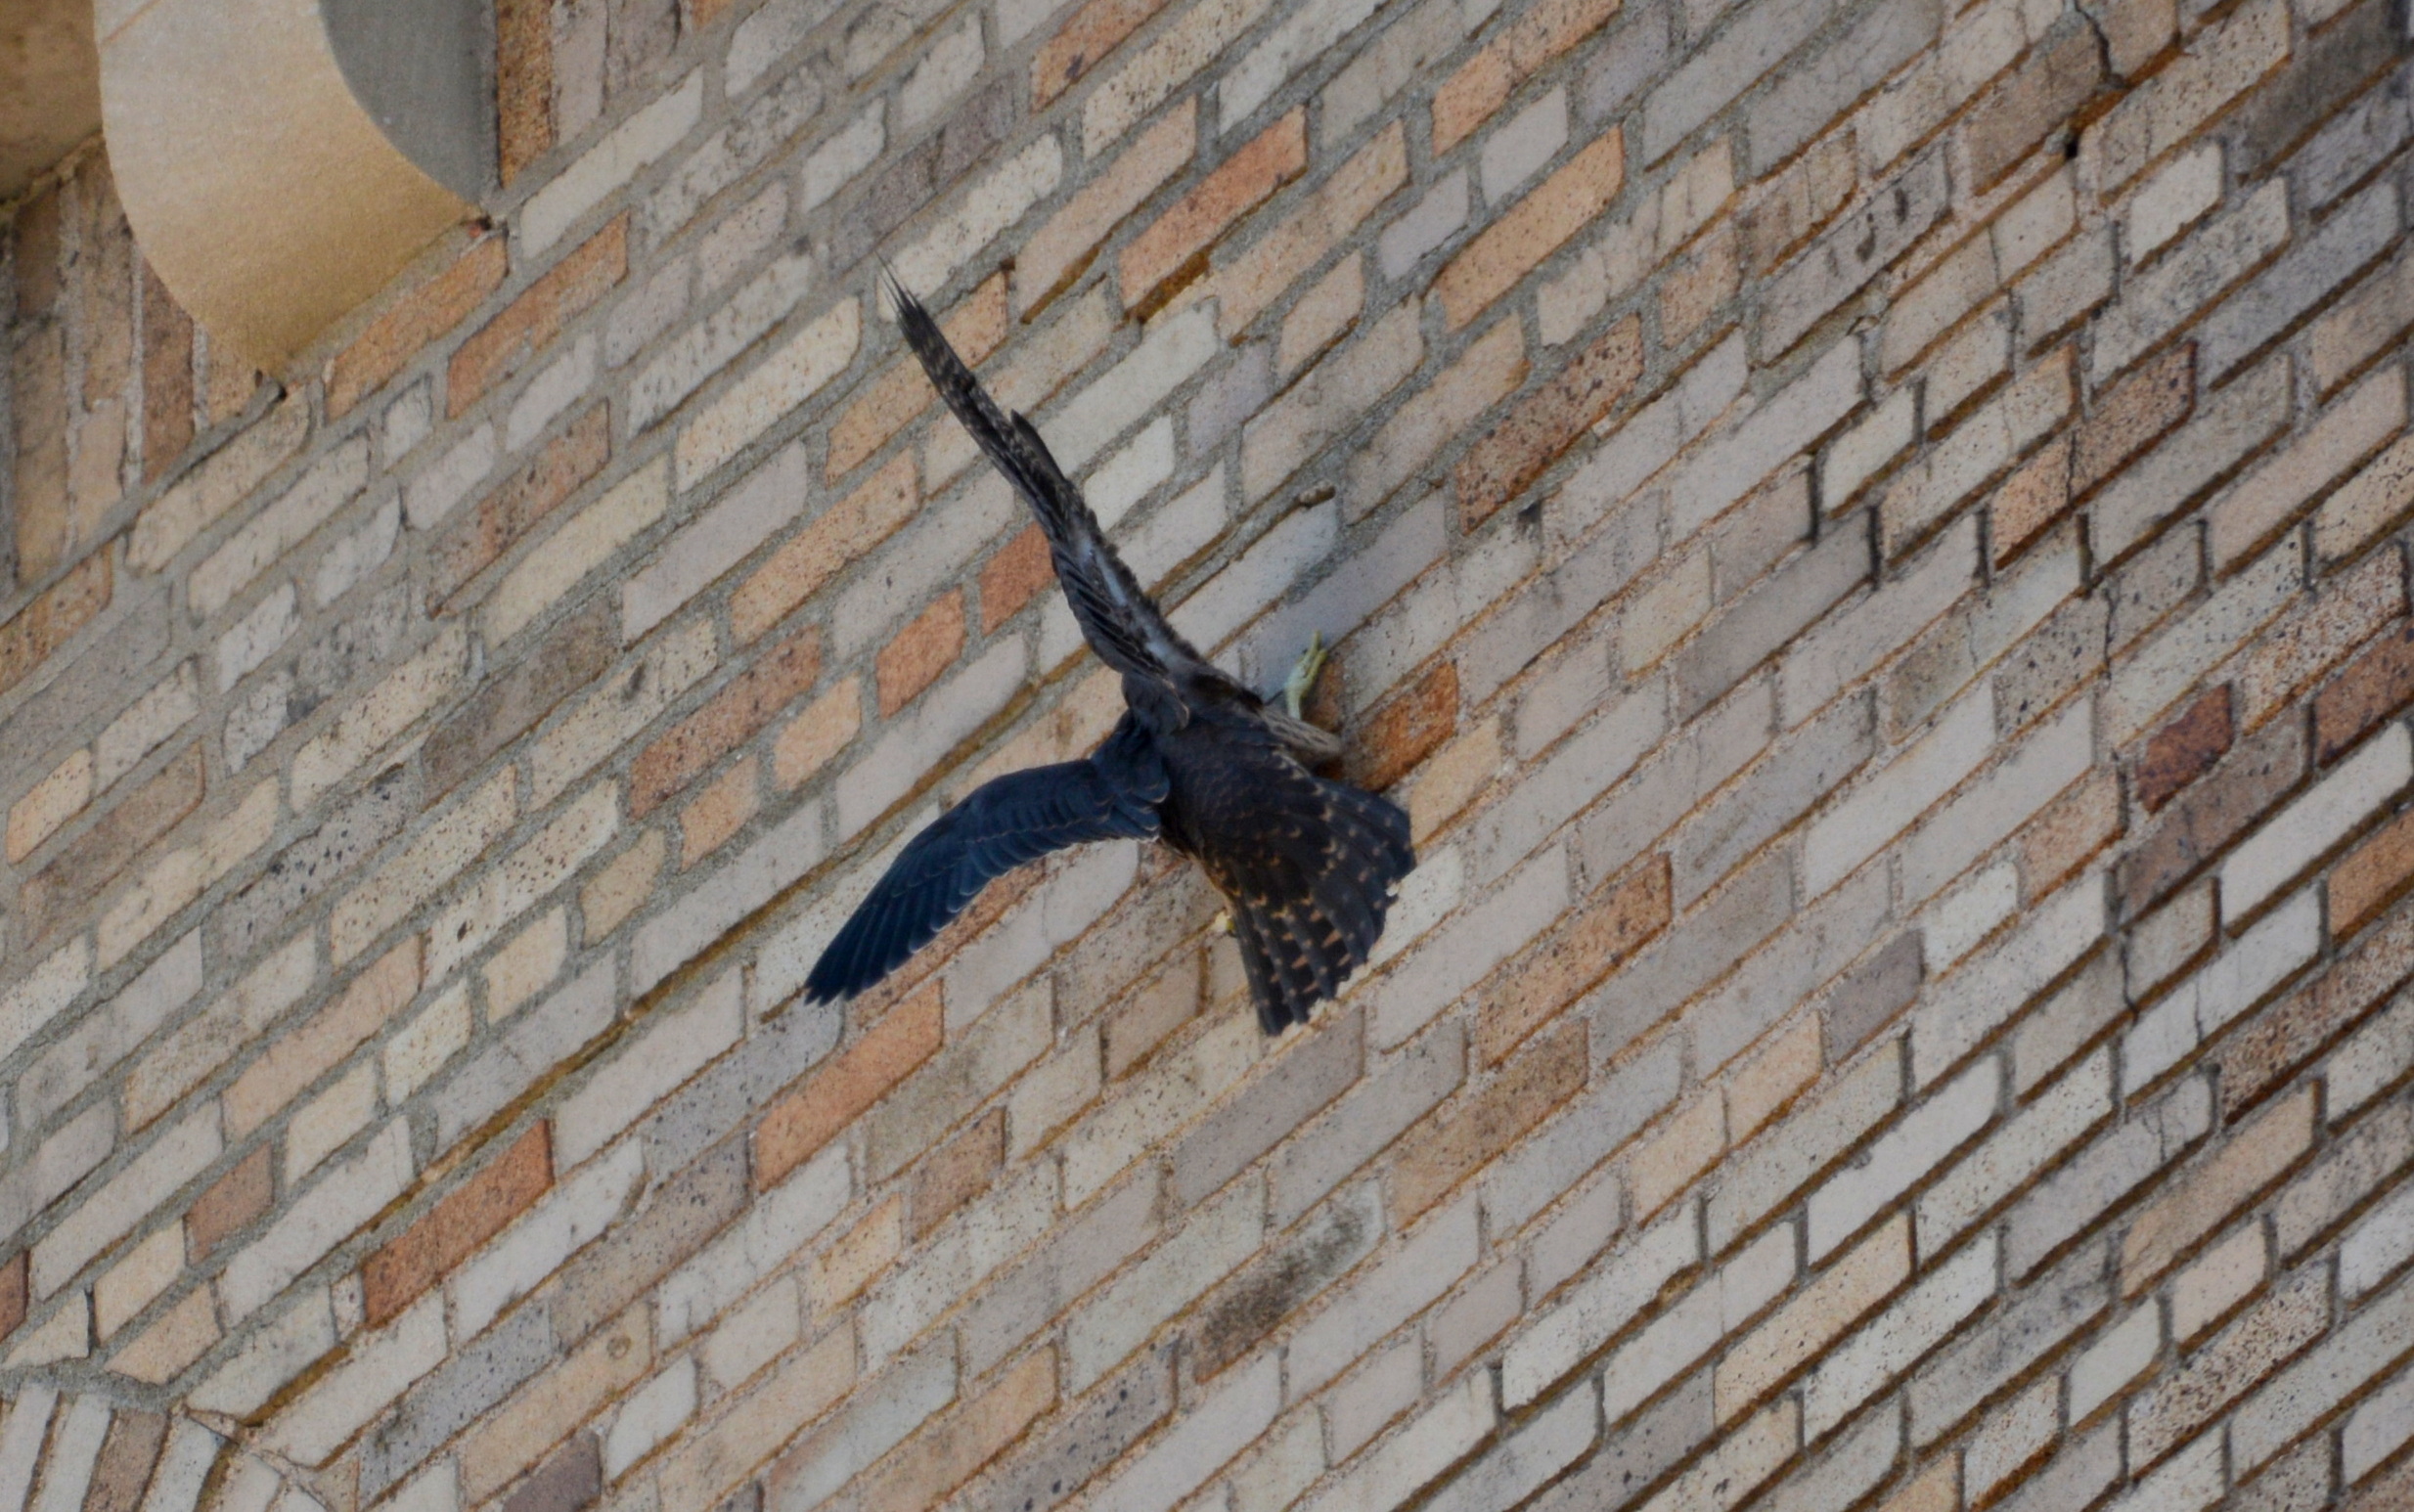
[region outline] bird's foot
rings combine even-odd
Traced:
[[[1211,922],[1211,933],[1222,935],[1229,935],[1233,933],[1231,912],[1228,910],[1219,911]]]
[[[1328,657],[1319,631],[1312,632],[1311,640],[1286,678],[1283,689],[1286,710],[1293,720],[1304,720],[1303,706]]]

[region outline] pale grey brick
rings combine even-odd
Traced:
[[[2310,209],[2320,210],[2390,156],[2414,133],[2414,77],[2402,68],[2331,120],[2318,134],[2289,160],[2288,170]]]
[[[1597,1432],[1598,1407],[1593,1384],[1587,1380],[1532,1418],[1449,1481],[1424,1506],[1435,1512],[1480,1512],[1514,1505],[1579,1459],[1593,1445]]]
[[[1934,40],[1941,23],[1940,0],[1889,0],[1864,14],[1818,55],[1799,63],[1754,103],[1747,122],[1753,175],[1760,176],[1792,155],[1835,118]]]
[[[529,1086],[610,1025],[615,1011],[615,968],[608,956],[588,968],[537,1007],[514,1016],[503,1034],[459,1068],[432,1099],[440,1147],[448,1148],[516,1097]]]
[[[983,1374],[1152,1238],[1158,1225],[1156,1167],[1148,1164],[1081,1213],[1072,1216],[1041,1248],[1002,1276],[966,1308],[959,1324],[967,1374]]]
[[[1766,1130],[1726,1161],[1720,1185],[1707,1203],[1705,1231],[1711,1254],[1721,1254],[1772,1210],[1843,1155],[1900,1103],[1902,1095],[1901,1056],[1890,1044],[1849,1071],[1795,1114]]]
[[[1671,23],[1666,4],[1627,5],[1607,42],[1595,49],[1584,74],[1579,97],[1580,115],[1587,122],[1600,122],[1617,113],[1635,94],[1663,72],[1669,52]]]
[[[2230,296],[2206,323],[2200,338],[2199,363],[2204,381],[2213,383],[2288,329],[2368,262],[2397,244],[2400,213],[2396,185],[2384,178],[2333,212],[2310,236],[2304,238],[2247,286]]]
[[[1656,162],[1823,25],[1835,14],[1834,0],[1749,0],[1719,34],[1653,91],[1644,108],[1641,137],[1644,161]]]
[[[1533,1503],[1537,1512],[1613,1512],[1630,1505],[1717,1433],[1712,1368],[1704,1367],[1633,1418],[1610,1428],[1599,1448],[1583,1466]]]
[[[2098,874],[2069,885],[2048,901],[2032,907],[2016,930],[1984,955],[1968,960],[1919,1007],[1912,1021],[1913,1078],[1921,1088],[1932,1086],[2030,1000],[2061,976],[2097,943],[2105,929],[2105,882]]]
[[[520,1309],[494,1330],[457,1348],[443,1364],[407,1393],[392,1413],[370,1431],[360,1449],[361,1494],[371,1498],[401,1480],[462,1428],[475,1420],[558,1356],[548,1310],[540,1304]]]
[[[102,1007],[87,1012],[66,1035],[34,1060],[18,1083],[15,1095],[18,1128],[26,1133],[36,1132],[200,994],[202,982],[201,931],[194,930],[172,945]]]
[[[1680,907],[1688,903],[1842,784],[1875,750],[1874,697],[1865,691],[1834,703],[1719,798],[1679,832],[1674,855],[1674,891]]]
[[[1358,1081],[1363,1059],[1363,1015],[1351,1013],[1338,1022],[1327,1023],[1303,1042],[1283,1041],[1274,1065],[1189,1133],[1172,1150],[1170,1177],[1172,1198],[1187,1208],[1200,1202]]]
[[[1989,1325],[1945,1351],[1913,1383],[1908,1394],[1912,1443],[1924,1445],[1935,1442],[1989,1398],[2109,1308],[2113,1297],[2105,1245],[2083,1246],[2047,1275],[2031,1284],[1990,1319]]]
[[[2034,350],[2111,297],[2115,263],[2112,227],[2106,226],[2080,234],[2047,259],[2018,285],[2014,295],[2019,313],[2019,342],[2024,350]]]
[[[805,804],[641,927],[632,946],[632,993],[641,993],[652,987],[815,866],[825,856],[823,804],[817,800]]]
[[[844,1014],[839,1003],[797,1003],[755,1030],[734,1050],[674,1095],[640,1128],[650,1169],[681,1170],[737,1127],[752,1109],[761,1107],[829,1052],[839,1036]]]
[[[1043,1512],[1065,1501],[1171,1411],[1175,1401],[1169,1351],[1150,1354],[1073,1409],[1051,1433],[975,1493],[968,1504],[988,1512]]]
[[[783,77],[707,140],[677,168],[648,201],[648,215],[656,244],[668,240],[710,200],[761,164],[770,155],[810,123],[823,105],[823,87],[811,71],[800,69]]]
[[[1950,196],[1944,153],[1932,152],[1873,194],[1871,201],[1816,240],[1799,259],[1767,283],[1762,297],[1757,334],[1764,360],[1787,349],[1920,238],[1944,213]]]
[[[1330,1109],[1304,1125],[1274,1159],[1269,1171],[1271,1223],[1278,1228],[1289,1225],[1462,1083],[1465,1059],[1464,1033],[1455,1022],[1446,1022],[1396,1053],[1377,1062],[1370,1077],[1348,1090]]]
[[[1658,939],[1596,990],[1580,1008],[1592,1019],[1591,1051],[1596,1063],[1606,1061],[1680,1006],[1783,924],[1793,912],[1789,855],[1774,850],[1737,874],[1705,906]]]
[[[1613,877],[1668,831],[1669,827],[1766,748],[1770,738],[1772,696],[1767,679],[1761,679],[1746,686],[1649,756],[1632,778],[1583,820],[1578,830],[1578,861],[1581,874],[1596,883]],[[1679,908],[1717,878],[1709,877],[1690,893],[1679,892]]]
[[[1667,481],[1664,491],[1670,503],[1671,543],[1688,539],[1790,460],[1808,449],[1857,407],[1863,390],[1859,338],[1847,336],[1818,357],[1807,371],[1774,395],[1741,410],[1734,422]],[[1741,367],[1742,352],[1736,351],[1735,366]]]
[[[2211,1128],[2212,1094],[2203,1077],[2188,1077],[2146,1107],[2137,1109],[2034,1186],[2009,1212],[2004,1262],[2012,1278],[2026,1276],[2110,1207],[2171,1162]]]
[[[2274,180],[2266,184],[2242,205],[2200,229],[2144,274],[2125,283],[2120,299],[2096,323],[2089,369],[2091,381],[2101,384],[2195,318],[2221,291],[2275,251],[2289,235],[2286,185]]]
[[[2232,1421],[2230,1445],[2240,1477],[2266,1462],[2338,1402],[2357,1391],[2414,1346],[2414,1277],[2408,1277],[2383,1296],[2372,1299],[2315,1349],[2275,1377],[2238,1409]]]
[[[1443,1295],[1474,1266],[1480,1254],[1475,1203],[1471,1198],[1459,1200],[1427,1219],[1421,1228],[1359,1273],[1357,1278],[1292,1336],[1288,1352],[1290,1401],[1306,1398],[1357,1360],[1370,1346]]]
[[[2103,560],[2115,560],[2152,533],[2203,490],[2282,430],[2288,423],[2292,400],[2290,361],[2284,354],[2268,360],[2209,399],[2190,422],[2127,469],[2098,496],[2092,510],[2095,551]]]
[[[1468,833],[1469,878],[1477,885],[1487,884],[1518,864],[1629,773],[1666,732],[1665,694],[1656,683],[1602,710],[1590,725],[1567,740],[1472,824]]]
[[[1747,673],[1797,637],[1867,577],[1873,568],[1872,516],[1865,512],[1836,522],[1817,543],[1737,602],[1680,651],[1674,668],[1677,720],[1687,720],[1730,689]]]
[[[1884,931],[1888,906],[1883,874],[1874,869],[1803,911],[1777,939],[1751,956],[1732,977],[1681,1016],[1696,1065],[1707,1070],[1722,1065],[1750,1045],[1787,1011],[1863,953]]]
[[[1465,642],[1458,662],[1462,700],[1475,708],[1636,576],[1658,554],[1658,501],[1646,500],[1620,511],[1567,554],[1558,564],[1517,589],[1478,581],[1461,562],[1462,579],[1454,586],[1466,618],[1473,618],[1480,604],[1493,603],[1494,609]],[[1531,534],[1512,535],[1522,552],[1536,544]],[[1449,625],[1430,627],[1447,635]]]
[[[1466,224],[1471,200],[1467,171],[1460,167],[1440,180],[1419,200],[1385,229],[1377,240],[1377,260],[1385,281],[1398,282],[1429,253],[1443,245]]]

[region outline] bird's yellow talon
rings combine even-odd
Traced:
[[[1286,709],[1292,720],[1304,719],[1303,705],[1328,656],[1320,636],[1320,631],[1315,631],[1306,649],[1301,654],[1285,681],[1283,688]]]

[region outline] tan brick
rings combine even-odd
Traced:
[[[1664,929],[1671,916],[1671,865],[1666,855],[1655,855],[1571,916],[1503,973],[1484,995],[1487,1009],[1476,1021],[1475,1044],[1481,1063],[1496,1065],[1530,1035]]]
[[[902,1251],[904,1198],[891,1194],[811,1263],[804,1273],[807,1293],[816,1315],[827,1315],[851,1301],[892,1265]]]
[[[1295,214],[1242,251],[1218,262],[1212,289],[1219,303],[1218,328],[1225,339],[1232,339],[1277,300],[1294,281],[1320,262],[1333,246],[1356,231],[1374,209],[1408,181],[1404,126],[1394,121],[1307,197]]]
[[[368,1256],[360,1267],[367,1326],[378,1327],[392,1318],[544,1194],[552,1184],[550,1124],[540,1121],[514,1141],[512,1147],[444,1198],[407,1229]]]
[[[1456,816],[1495,779],[1505,759],[1498,717],[1486,719],[1452,738],[1434,752],[1420,771],[1408,797],[1412,833],[1420,844]]]
[[[1187,98],[1145,132],[1051,216],[1017,252],[1014,274],[1016,311],[1026,320],[1070,286],[1090,266],[1097,248],[1125,219],[1186,165],[1195,154],[1197,102]]]
[[[782,546],[732,594],[730,612],[732,634],[740,645],[750,642],[783,618],[836,573],[893,534],[914,516],[919,502],[915,458],[909,453],[895,458],[845,498],[830,505],[820,516]]]
[[[2404,581],[2392,557],[2382,554],[2329,579],[2318,596],[2302,596],[2231,664],[2237,691],[2239,725],[2250,732],[2286,709],[2298,706],[2305,688],[2388,624],[2402,617],[2406,604]]]
[[[694,712],[643,749],[630,770],[629,809],[632,817],[640,820],[768,725],[779,712],[813,686],[821,671],[822,649],[819,627],[808,627],[797,635],[757,654],[743,671]]]
[[[735,835],[760,808],[760,761],[750,753],[700,789],[679,812],[682,836],[681,868],[691,867]]]
[[[1737,291],[1740,284],[1739,245],[1730,226],[1721,224],[1704,237],[1687,256],[1675,264],[1663,278],[1659,294],[1661,340],[1672,347],[1683,342]]]
[[[110,553],[98,553],[82,561],[0,627],[0,692],[5,692],[26,678],[111,602],[112,582]]]
[[[2228,751],[2234,737],[2231,688],[2225,683],[2208,690],[2151,737],[2138,761],[2136,780],[2139,801],[2149,813],[2159,812],[2177,793],[2210,769]]]
[[[84,808],[92,794],[94,766],[91,750],[79,747],[11,808],[6,832],[6,858],[14,865],[25,858]]]
[[[430,343],[454,328],[502,285],[509,268],[506,237],[497,232],[476,240],[440,273],[415,289],[378,318],[363,334],[331,360],[326,377],[326,406],[330,419],[340,417],[396,374]]]
[[[1622,130],[1615,127],[1555,171],[1453,258],[1438,275],[1433,286],[1450,330],[1460,330],[1610,203],[1623,185],[1624,146]]]
[[[959,658],[965,643],[965,620],[962,590],[956,589],[943,596],[903,628],[875,656],[876,687],[881,717],[890,717],[938,680]]]
[[[966,1130],[929,1154],[915,1171],[912,1191],[912,1236],[917,1242],[960,1208],[988,1188],[1005,1157],[1006,1109],[998,1108],[979,1118]]]
[[[1036,524],[1027,526],[984,564],[979,575],[982,635],[992,634],[1054,579],[1052,561],[1044,532]]]
[[[1714,1380],[1716,1413],[1721,1422],[1731,1421],[1819,1353],[1908,1279],[1911,1273],[1911,1227],[1908,1216],[1900,1213],[1794,1296],[1758,1327],[1734,1344],[1719,1362]]]
[[[567,957],[569,944],[566,912],[559,907],[549,910],[494,953],[482,968],[489,1021],[497,1021],[514,1013],[553,982]]]
[[[573,1428],[646,1376],[652,1362],[647,1307],[639,1306],[596,1334],[569,1356],[541,1373],[517,1395],[485,1416],[462,1444],[458,1461],[464,1501],[480,1501],[527,1468]]]
[[[2077,429],[2071,484],[2074,493],[2085,494],[2192,414],[2195,382],[2195,343],[2187,342],[2171,348],[2126,376],[2094,402],[2090,416]]]
[[[263,1054],[229,1086],[222,1100],[230,1138],[258,1128],[300,1091],[375,1034],[415,997],[421,984],[421,941],[415,934],[362,970],[334,1001],[304,1023],[274,1038]]]
[[[1631,315],[1608,330],[1541,387],[1521,401],[1474,444],[1457,467],[1455,478],[1462,527],[1470,531],[1511,501],[1632,390],[1643,368],[1639,318]]]
[[[2093,27],[2076,18],[2038,47],[2020,67],[1973,111],[1962,128],[1970,168],[1979,190],[1989,189],[2088,100],[2102,80],[2102,48]]]
[[[2312,700],[2316,758],[2326,766],[2414,696],[2414,625],[2399,625],[2381,634]]]
[[[1090,0],[1054,35],[1042,44],[1033,60],[1030,85],[1034,112],[1048,106],[1161,8],[1165,0]]]
[[[597,873],[583,886],[580,897],[587,944],[605,937],[651,896],[668,843],[659,829],[644,832],[636,842]]]
[[[185,1239],[190,1261],[198,1265],[228,1239],[267,1212],[274,1195],[274,1150],[262,1144],[223,1176],[199,1197],[185,1217]]]
[[[2120,1260],[2123,1292],[2133,1296],[2159,1276],[2177,1258],[2289,1166],[2311,1144],[2316,1094],[2308,1089],[2263,1112],[2251,1124],[2235,1132],[2162,1197],[2139,1213],[2123,1241]]]
[[[850,742],[860,729],[862,692],[859,679],[851,677],[842,681],[819,697],[781,731],[774,743],[774,781],[782,789],[792,788],[817,773]]]
[[[908,358],[892,363],[829,427],[827,475],[833,479],[853,469],[925,411],[936,396],[917,363]],[[981,283],[940,320],[943,332],[967,363],[976,367],[1002,344],[1009,329],[1006,274],[1000,273]],[[872,481],[892,476],[894,463]]]
[[[499,0],[494,17],[499,172],[506,187],[554,145],[553,7],[542,0]]]
[[[804,1426],[845,1396],[855,1380],[855,1342],[852,1329],[841,1325],[803,1351],[790,1355],[703,1430],[685,1437],[661,1462],[656,1474],[664,1507],[708,1508]]]
[[[447,416],[458,417],[500,382],[522,370],[558,336],[563,328],[593,307],[625,278],[628,267],[628,214],[619,215],[532,284],[456,350],[447,369]]]
[[[1305,169],[1307,158],[1305,110],[1288,112],[1231,155],[1124,247],[1118,258],[1118,279],[1124,307],[1143,320],[1167,295],[1205,271],[1205,253],[1233,224]]]
[[[580,487],[600,473],[610,456],[610,423],[607,404],[597,404],[551,441],[523,469],[493,492],[472,511],[438,531],[428,550],[427,589],[432,608],[441,612],[465,585],[528,535]]]
[[[182,310],[147,260],[142,269],[143,378],[142,478],[146,484],[158,482],[189,448],[195,436],[194,330],[190,317]]]
[[[2021,849],[2023,884],[2028,898],[2041,898],[2051,895],[2083,865],[2123,832],[2121,787],[2116,773],[2099,769],[2063,795],[2020,831],[2016,839]]]
[[[755,1175],[758,1190],[772,1187],[939,1048],[942,1019],[942,995],[936,982],[890,1009],[845,1051],[767,1110],[755,1134]]]
[[[1753,1135],[1767,1121],[1787,1109],[1795,1098],[1817,1080],[1822,1064],[1822,1025],[1815,1016],[1807,1016],[1779,1034],[1730,1079],[1725,1091],[1729,1140],[1738,1142]]]
[[[926,1425],[859,1482],[856,1505],[864,1512],[917,1512],[939,1504],[1044,1414],[1056,1401],[1054,1355],[1044,1348],[1020,1360],[954,1413]]]
[[[2354,933],[2395,900],[2414,871],[2414,813],[2399,816],[2344,857],[2333,870],[2326,884],[2330,926],[2334,938],[2343,939]]]
[[[196,744],[169,761],[157,774],[142,783],[23,885],[19,894],[19,926],[28,941],[44,940],[52,929],[99,896],[121,872],[199,807],[204,795],[205,772],[204,746]]]
[[[1621,0],[1540,0],[1437,88],[1432,99],[1433,154],[1438,158],[1481,126],[1525,81],[1560,55],[1602,26],[1619,10]]]
[[[1585,1085],[1588,1065],[1585,1023],[1564,1024],[1502,1067],[1488,1085],[1442,1107],[1401,1138],[1391,1174],[1391,1206],[1395,1224],[1404,1226],[1435,1204],[1473,1172],[1502,1152]]]
[[[1354,734],[1345,757],[1351,780],[1372,791],[1385,791],[1413,770],[1454,734],[1460,694],[1455,663],[1448,660],[1437,663],[1408,688],[1373,713]]]
[[[1701,1096],[1634,1149],[1627,1164],[1626,1174],[1634,1223],[1648,1220],[1712,1165],[1726,1148],[1723,1099],[1717,1091]]]

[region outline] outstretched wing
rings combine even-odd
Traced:
[[[1232,924],[1262,1027],[1269,1035],[1307,1020],[1316,1003],[1336,997],[1349,976],[1367,960],[1380,935],[1393,893],[1414,865],[1408,815],[1383,797],[1311,774],[1262,731],[1201,723],[1169,741],[1168,827],[1194,853],[1231,906]]]
[[[1050,545],[1055,573],[1088,643],[1109,666],[1124,674],[1164,683],[1172,669],[1204,666],[1196,651],[1173,629],[1115,552],[1077,487],[1064,476],[1049,450],[1025,417],[1003,412],[952,347],[927,310],[892,277],[887,284],[903,334],[937,391],[990,460],[1029,504]]]
[[[804,995],[812,1002],[847,998],[870,988],[895,969],[965,908],[989,881],[1051,852],[1085,842],[1116,838],[1152,838],[1159,832],[1156,806],[1165,797],[1165,772],[1129,716],[1097,753],[1087,759],[1007,774],[983,785],[911,840],[825,951],[808,977]]]

